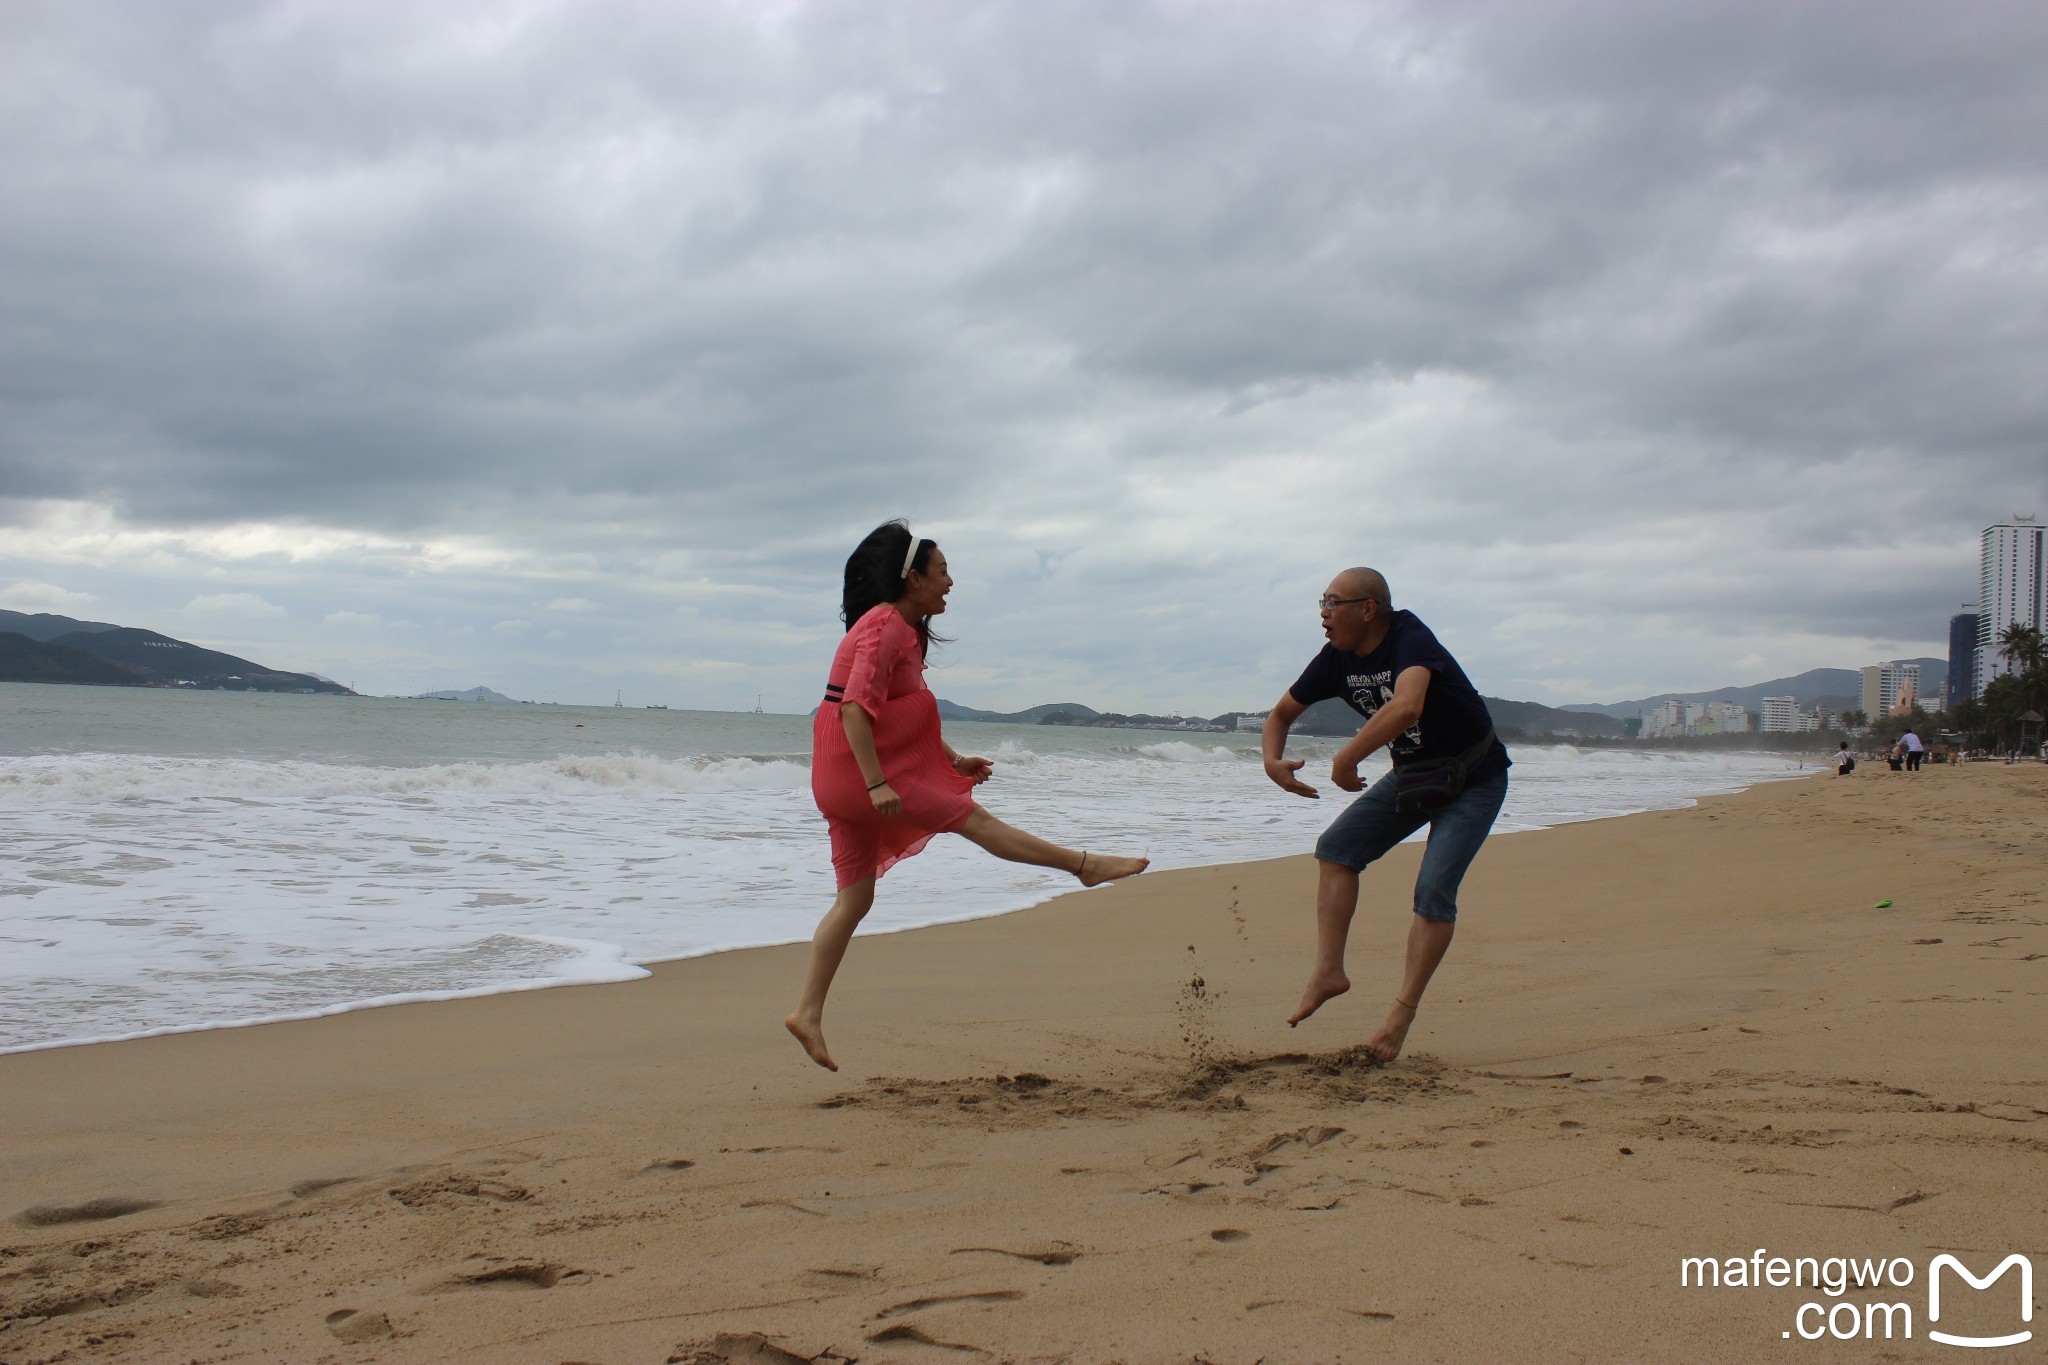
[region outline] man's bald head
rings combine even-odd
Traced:
[[[1370,567],[1353,567],[1342,571],[1333,582],[1339,596],[1347,598],[1370,598],[1383,610],[1392,610],[1390,590],[1383,575]]]

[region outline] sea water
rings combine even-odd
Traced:
[[[647,963],[807,938],[834,893],[827,838],[808,791],[809,717],[704,712],[0,684],[0,1051],[320,1014],[377,1004],[641,977]],[[1069,847],[1148,855],[1161,870],[1304,853],[1338,808],[1324,771],[1337,740],[1296,742],[1321,801],[1283,794],[1263,777],[1256,735],[954,723],[949,742],[997,764],[977,798],[1002,818]],[[1518,744],[1501,831],[1672,807],[1799,771],[1782,755],[1604,750]],[[959,838],[942,838],[886,875],[864,933],[1003,914],[1075,888],[1070,876],[998,862]]]

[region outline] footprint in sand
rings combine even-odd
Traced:
[[[896,1324],[869,1335],[866,1340],[872,1343],[907,1342],[958,1351],[967,1351],[985,1355],[991,1354],[983,1348],[964,1343],[948,1341],[936,1338],[910,1324]]]
[[[330,1333],[345,1343],[361,1343],[391,1338],[396,1333],[387,1315],[381,1312],[367,1313],[353,1309],[341,1309],[326,1315],[325,1322]]]
[[[1232,1243],[1247,1240],[1251,1234],[1245,1230],[1233,1228],[1220,1228],[1210,1231],[1209,1236],[1214,1240],[1221,1243]]]
[[[883,1309],[874,1315],[878,1321],[936,1307],[966,1303],[1015,1302],[1027,1297],[1022,1291],[1002,1290],[925,1297],[899,1303]]]
[[[531,1192],[520,1186],[498,1179],[465,1175],[452,1175],[419,1180],[390,1189],[389,1196],[411,1209],[466,1200],[486,1200],[499,1203],[525,1202],[532,1198]]]
[[[495,1290],[546,1290],[565,1284],[585,1283],[591,1277],[585,1272],[551,1263],[521,1262],[456,1276],[442,1286],[443,1291],[472,1289]]]
[[[952,1249],[949,1254],[985,1253],[1031,1261],[1047,1266],[1067,1266],[1079,1259],[1079,1253],[1057,1242],[1052,1249],[1041,1251],[1018,1251],[995,1247],[964,1247]]]
[[[160,1207],[162,1202],[131,1196],[104,1196],[73,1204],[46,1203],[34,1206],[19,1213],[15,1219],[18,1224],[29,1227],[44,1227],[76,1222],[105,1221]]]
[[[240,1297],[246,1293],[243,1287],[232,1282],[221,1280],[195,1280],[185,1283],[185,1293],[189,1296],[208,1299]]]
[[[720,1333],[710,1340],[679,1345],[667,1358],[666,1365],[826,1365],[831,1362],[851,1362],[851,1358],[829,1351],[816,1357],[797,1354],[783,1348],[760,1333]]]

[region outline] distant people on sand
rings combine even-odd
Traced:
[[[785,1024],[816,1064],[836,1071],[821,1028],[825,999],[855,929],[872,906],[877,878],[940,833],[957,832],[1002,859],[1064,870],[1089,887],[1143,872],[1149,860],[1065,849],[1008,825],[974,802],[970,792],[994,773],[989,759],[960,755],[943,738],[936,700],[923,681],[933,616],[943,613],[953,584],[945,557],[932,540],[914,538],[905,522],[893,521],[874,529],[846,562],[841,614],[845,628],[814,723],[812,781],[814,799],[828,821],[838,894],[814,935],[802,996]]]
[[[1317,940],[1311,975],[1289,1026],[1297,1025],[1351,986],[1343,962],[1363,869],[1426,824],[1430,832],[1415,886],[1404,973],[1388,1014],[1367,1045],[1383,1063],[1399,1057],[1425,991],[1454,935],[1460,880],[1489,833],[1507,792],[1510,757],[1496,736],[1486,705],[1453,657],[1413,613],[1394,610],[1385,578],[1368,567],[1338,573],[1318,603],[1326,644],[1269,713],[1261,739],[1266,775],[1284,790],[1311,799],[1319,793],[1296,776],[1305,763],[1283,757],[1290,728],[1317,701],[1339,697],[1364,718],[1364,725],[1331,761],[1331,781],[1344,791],[1361,792],[1358,764],[1381,747],[1389,750],[1394,769],[1342,811],[1318,841]]]
[[[1905,771],[1916,772],[1920,770],[1925,756],[1924,745],[1918,734],[1909,729],[1897,742],[1895,752],[1904,759]]]
[[[1837,776],[1847,776],[1854,772],[1855,766],[1855,760],[1849,751],[1849,743],[1845,740],[1840,742],[1836,756]]]

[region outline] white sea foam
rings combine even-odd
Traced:
[[[809,797],[804,719],[583,712],[466,708],[276,699],[208,703],[170,692],[108,700],[91,689],[34,688],[39,710],[0,716],[17,753],[0,757],[0,1050],[326,1013],[372,1004],[635,977],[645,963],[807,937],[834,892],[823,825]],[[997,815],[1070,846],[1149,854],[1160,869],[1302,853],[1338,807],[1323,775],[1334,740],[1297,746],[1325,800],[1288,798],[1264,779],[1253,735],[1132,743],[1129,731],[956,726],[953,742],[997,761],[997,778],[977,794]],[[1555,747],[1520,748],[1500,829],[1520,829],[1671,805],[1795,771],[1785,760],[1755,755],[1684,755]],[[1070,877],[994,861],[959,839],[942,839],[889,874],[867,929],[881,931],[1001,913],[1073,888]],[[63,708],[117,704],[165,721],[126,738],[134,752],[83,752],[90,728]],[[195,748],[196,716],[218,730]]]
[[[1137,746],[1135,753],[1156,760],[1179,763],[1227,763],[1240,761],[1244,756],[1234,749],[1219,745],[1204,746],[1176,740]]]

